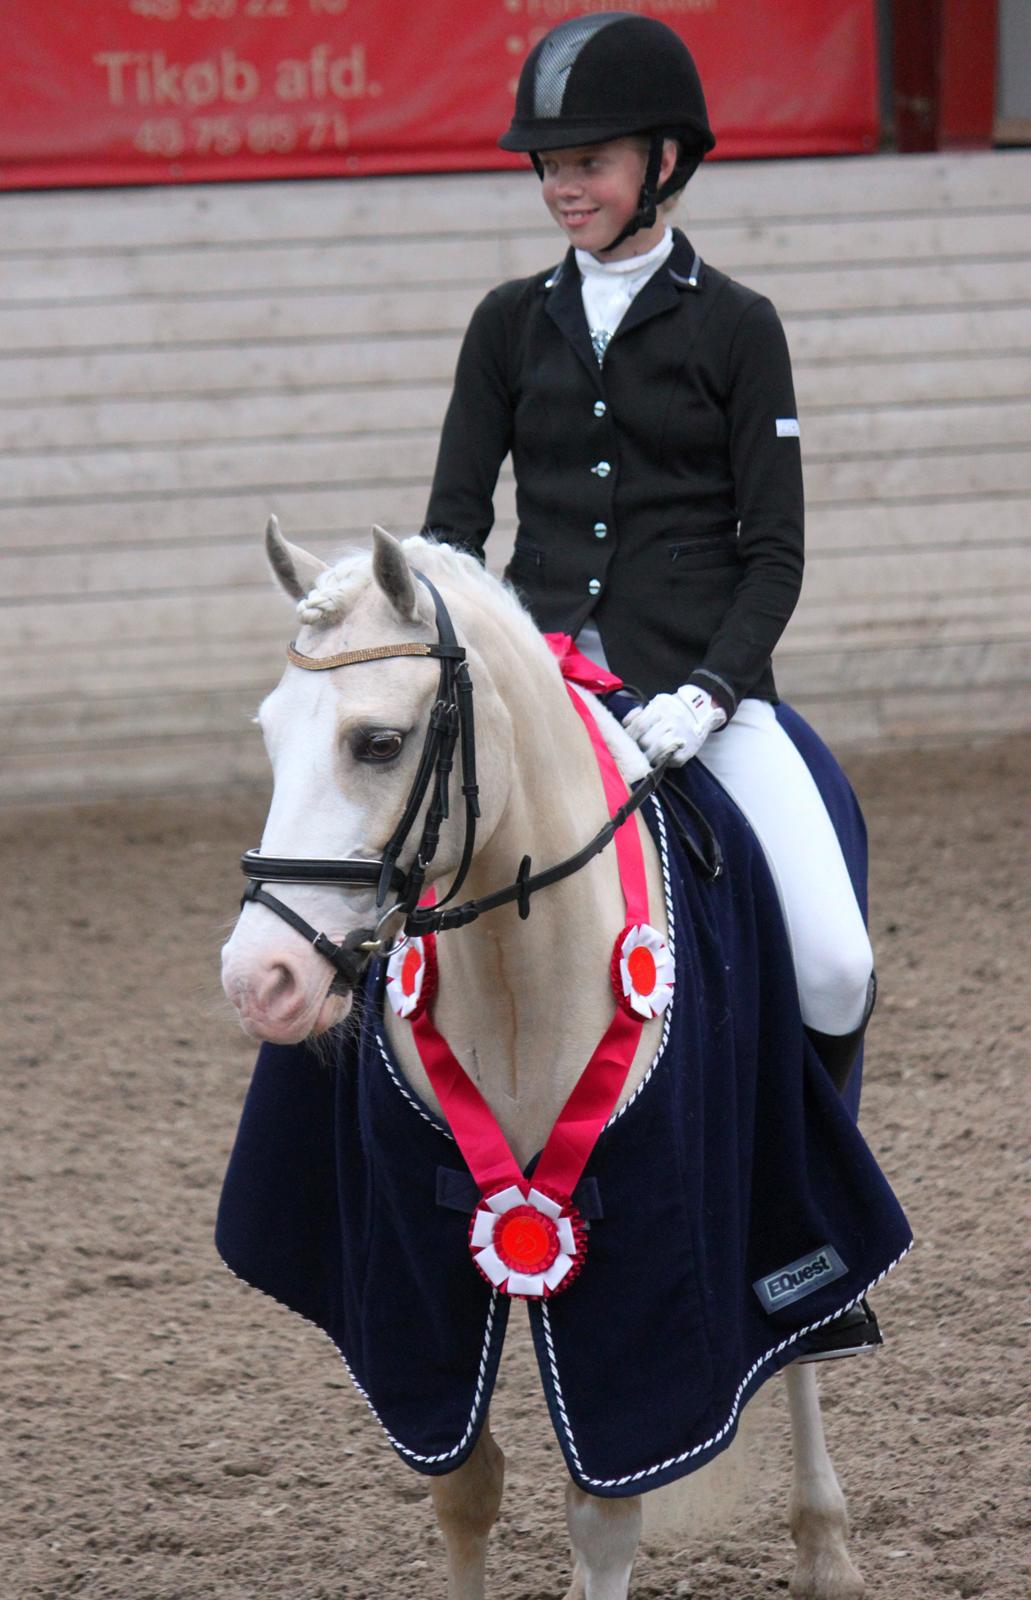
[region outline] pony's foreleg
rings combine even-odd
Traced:
[[[789,1588],[794,1600],[859,1600],[866,1588],[852,1561],[847,1550],[848,1522],[846,1504],[826,1446],[814,1364],[808,1363],[787,1367],[786,1372],[791,1418],[794,1477],[789,1506],[790,1530],[796,1546],[796,1566]]]
[[[474,1450],[464,1464],[452,1473],[431,1479],[431,1491],[435,1512],[445,1540],[448,1569],[448,1600],[484,1600],[487,1541],[501,1504],[504,1473],[504,1456],[485,1423]]]
[[[641,1533],[642,1513],[640,1496],[616,1499],[603,1499],[587,1494],[570,1481],[566,1488],[567,1521],[575,1564],[572,1585],[565,1600],[626,1600],[632,1570]]]

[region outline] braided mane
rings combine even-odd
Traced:
[[[533,621],[513,590],[490,572],[472,555],[419,534],[401,540],[403,551],[412,566],[424,571],[434,582],[439,578],[464,591],[474,591],[478,602],[484,609],[499,613],[509,628],[516,627],[526,648],[546,649]],[[347,551],[319,577],[311,591],[297,604],[299,621],[320,630],[329,628],[344,619],[362,590],[371,579],[372,559],[368,548]]]

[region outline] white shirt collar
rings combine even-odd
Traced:
[[[601,261],[591,253],[576,248],[575,255],[578,267],[583,277],[636,277],[640,272],[646,279],[669,257],[673,247],[673,236],[671,227],[666,227],[660,241],[647,253],[609,262]]]
[[[645,254],[609,263],[598,261],[596,257],[580,250],[575,251],[577,264],[581,274],[581,294],[592,345],[599,364],[603,364],[607,348],[632,301],[671,253],[673,246],[672,230],[667,228],[658,244]]]

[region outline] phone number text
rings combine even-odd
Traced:
[[[167,158],[186,155],[230,157],[244,151],[257,155],[288,154],[299,151],[312,153],[344,149],[349,145],[348,119],[343,113],[335,111],[314,111],[296,116],[283,113],[256,114],[244,119],[227,115],[201,116],[185,119],[170,117],[148,119],[139,125],[133,138],[134,147],[142,154]]]
[[[133,14],[153,20],[172,22],[184,17],[197,21],[225,21],[236,17],[259,18],[287,18],[299,11],[307,11],[316,16],[340,16],[348,9],[349,0],[128,0],[128,8]]]

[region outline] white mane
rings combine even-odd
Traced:
[[[475,589],[478,604],[497,613],[499,620],[520,633],[522,642],[540,650],[547,649],[532,620],[512,589],[494,576],[472,555],[420,535],[413,535],[401,541],[402,548],[411,565],[425,571],[430,578],[451,582],[461,590]],[[299,621],[320,629],[329,627],[342,620],[372,576],[372,557],[367,549],[348,551],[321,574],[312,590],[297,604]]]

